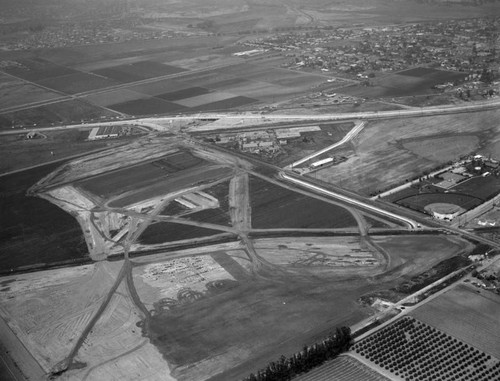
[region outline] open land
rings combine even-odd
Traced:
[[[299,7],[291,2],[205,1],[202,7],[194,0],[164,5],[148,0],[139,8],[129,2],[117,4],[93,0],[58,3],[57,18],[46,3],[8,2],[2,10],[2,38],[0,42],[0,129],[5,133],[16,128],[52,127],[125,118],[130,116],[175,115],[181,118],[136,120],[149,130],[148,135],[87,143],[83,128],[42,131],[35,139],[25,140],[19,134],[2,137],[3,172],[42,163],[54,156],[69,159],[2,176],[0,188],[0,267],[7,272],[0,280],[0,336],[11,331],[9,351],[23,375],[39,380],[42,373],[63,380],[202,380],[221,381],[242,379],[283,355],[288,356],[328,335],[335,327],[372,319],[381,307],[359,302],[368,295],[398,290],[397,300],[406,295],[401,287],[441,276],[440,267],[464,266],[480,237],[456,230],[450,235],[415,221],[407,232],[387,219],[386,206],[376,202],[368,217],[356,194],[334,199],[279,181],[280,167],[343,140],[357,118],[316,122],[320,130],[306,132],[282,145],[280,155],[238,153],[200,142],[188,131],[226,124],[233,129],[274,123],[272,118],[292,114],[322,115],[327,113],[402,110],[450,96],[429,88],[441,82],[460,80],[464,73],[432,69],[422,63],[408,70],[375,75],[367,87],[352,73],[289,65],[305,48],[293,38],[250,54],[236,55],[260,46],[269,37],[319,33],[338,28],[364,34],[365,28],[496,14],[496,3],[482,7],[416,3],[412,1],[356,0],[344,5],[312,1]],[[468,153],[497,154],[500,139],[497,110],[369,121],[355,138],[327,153],[340,160],[310,175],[365,196],[400,184]],[[413,318],[402,319],[355,345],[376,348],[376,355],[390,347],[393,336],[407,346],[428,345],[430,336],[436,356],[457,368],[466,361],[477,361],[453,379],[478,375],[477,365],[489,376],[498,365],[496,341],[496,295],[479,295],[462,285],[415,309]],[[382,374],[413,374],[401,364],[401,352],[390,352],[379,366],[365,352],[343,356],[301,379],[385,380]],[[491,196],[499,180],[492,176],[459,183],[463,207]],[[444,192],[435,197],[424,194],[411,201],[417,209],[429,202],[444,204]],[[416,366],[430,381],[429,365],[438,373],[442,367],[418,356]],[[333,104],[332,91],[356,94],[345,104]],[[472,333],[477,313],[481,348]],[[450,339],[459,358],[467,348],[467,357],[451,360]],[[449,318],[442,305],[455,312],[449,326],[442,326]],[[224,121],[225,110],[235,111]]]
[[[368,195],[402,184],[407,179],[414,179],[426,171],[430,171],[454,158],[458,159],[462,155],[480,150],[489,151],[490,139],[495,140],[500,132],[495,122],[499,114],[497,110],[484,112],[443,116],[369,122],[351,143],[347,150],[339,146],[340,153],[348,157],[348,160],[337,165],[318,170],[313,175],[326,181],[363,194]],[[460,138],[457,144],[444,145],[443,156],[431,146],[434,139],[442,139],[443,135],[450,138],[451,133],[458,135],[465,134],[467,145],[462,144]],[[410,150],[413,146],[409,144],[409,139],[417,139],[419,144],[415,151]],[[470,138],[472,130],[477,138]],[[403,145],[399,145],[403,138]]]
[[[406,379],[417,378],[421,380],[433,380],[437,377],[458,380],[481,380],[485,378],[497,381],[500,360],[446,333],[412,317],[406,316],[383,328],[378,332],[356,343],[353,349],[359,357],[373,368],[388,372],[390,376]]]
[[[252,177],[250,181],[250,199],[252,211],[252,226],[255,228],[268,228],[272,227],[289,228],[329,228],[350,227],[356,225],[355,221],[350,213],[344,208],[330,204],[294,191],[292,191],[256,177]]]
[[[500,338],[495,325],[500,309],[500,297],[494,293],[485,291],[478,293],[476,289],[465,285],[459,285],[412,312],[412,316],[466,343],[499,359],[500,359],[500,349],[498,345]]]

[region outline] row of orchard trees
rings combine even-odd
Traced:
[[[242,381],[285,381],[290,380],[297,375],[308,371],[320,365],[326,361],[336,358],[340,353],[349,350],[352,340],[351,335],[351,331],[349,327],[342,327],[336,329],[335,333],[331,333],[328,337],[321,342],[308,346],[307,345],[299,352],[288,358],[282,356],[278,361],[269,363],[266,368],[258,371],[257,374],[251,374]]]

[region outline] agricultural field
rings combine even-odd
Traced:
[[[353,345],[353,351],[362,358],[368,360],[375,369],[380,368],[399,378],[406,380],[461,380],[465,381],[474,380],[500,380],[500,360],[446,333],[412,317],[404,317]]]
[[[36,102],[54,99],[61,96],[61,95],[38,86],[20,81],[14,78],[12,81],[0,83],[0,110],[4,110],[13,107]]]
[[[351,149],[347,151],[341,146],[330,154],[344,154],[349,159],[332,167],[320,169],[313,174],[324,181],[332,183],[365,195],[372,195],[404,183],[408,180],[421,176],[426,171],[430,172],[439,166],[446,164],[452,158],[457,159],[461,156],[475,152],[490,152],[495,155],[492,151],[500,133],[496,127],[496,121],[500,116],[500,112],[495,110],[474,113],[377,121],[369,122],[365,127],[349,145]],[[435,146],[432,142],[436,139],[443,143],[443,137],[451,138],[451,134],[456,136],[466,135],[463,140],[459,139],[457,144],[446,144],[442,156],[439,149],[436,154]],[[417,144],[413,145],[415,152],[406,148],[399,142],[409,145],[409,139],[419,139]],[[471,135],[476,136],[478,140],[471,139]],[[472,150],[466,153],[467,148]],[[475,146],[474,141],[479,142]]]
[[[130,115],[146,115],[163,114],[181,112],[184,110],[189,110],[185,106],[175,103],[152,97],[153,98],[146,98],[133,100],[121,103],[112,104],[107,107],[118,112]]]
[[[390,379],[375,371],[355,358],[348,355],[343,355],[302,375],[295,377],[294,380],[299,381],[324,381],[328,380],[345,381],[388,381]]]
[[[106,139],[102,141],[87,141],[89,130],[63,130],[61,131],[47,131],[42,134],[38,134],[32,139],[28,139],[26,133],[21,133],[18,135],[8,135],[0,137],[0,173],[5,173],[11,171],[29,167],[33,165],[38,165],[56,160],[61,160],[66,157],[71,157],[100,149],[104,149],[123,144],[142,133],[138,130],[132,130],[130,136],[125,136],[114,139]]]
[[[202,87],[191,87],[185,89],[169,92],[157,95],[156,97],[161,98],[168,101],[176,101],[201,95],[210,93],[209,89]]]
[[[27,190],[41,178],[49,174],[63,163],[59,162],[1,177],[0,186],[0,208],[2,216],[0,220],[0,268],[4,271],[31,266],[58,263],[70,263],[88,258],[88,252],[81,229],[75,218],[55,205],[41,198],[26,195]]]
[[[191,213],[182,215],[183,217],[193,221],[203,222],[227,226],[231,224],[231,219],[229,211],[229,181],[225,181],[211,187],[203,189],[203,192],[207,193],[219,201],[217,208],[211,208],[199,211],[195,211]]]
[[[140,188],[132,186],[130,191],[119,195],[108,201],[109,207],[120,208],[138,203],[164,195],[167,193],[173,193],[184,189],[188,187],[194,187],[213,182],[229,176],[233,173],[233,169],[229,167],[224,167],[216,165],[207,165],[180,172],[174,175],[165,175],[162,180],[152,179],[150,183]]]
[[[410,313],[413,317],[462,341],[500,360],[500,334],[498,330],[498,317],[500,313],[500,296],[492,292],[484,291],[478,293],[476,288],[467,285],[461,284],[418,308]]]
[[[118,82],[107,79],[103,77],[81,72],[76,72],[78,73],[54,77],[38,81],[37,84],[67,94],[74,94],[109,87],[118,84]]]
[[[119,82],[131,82],[143,79],[158,77],[177,73],[185,71],[185,69],[152,61],[141,61],[133,63],[104,68],[93,71],[93,73]]]
[[[200,111],[212,111],[229,109],[236,108],[252,104],[259,100],[243,96],[237,96],[221,100],[200,105],[194,108],[195,110]]]
[[[260,178],[252,176],[250,179],[250,201],[252,212],[252,227],[261,229],[272,228],[321,228],[330,229],[357,226],[355,219],[349,211],[343,207],[332,204],[274,184]]]
[[[132,190],[155,184],[157,181],[169,178],[173,174],[187,170],[209,166],[208,162],[194,155],[187,151],[180,151],[156,160],[152,162],[144,163],[133,166],[126,167],[109,173],[105,173],[82,181],[80,184],[83,188],[95,194],[106,198],[111,196],[125,193]]]
[[[149,225],[139,238],[139,243],[143,245],[151,245],[172,242],[206,237],[224,233],[219,231],[198,226],[179,224],[167,222],[157,222]]]
[[[117,114],[109,110],[104,109],[79,100],[69,100],[59,102],[13,112],[8,112],[4,114],[0,115],[0,129],[7,129],[13,126],[20,127],[41,126],[46,125],[79,123],[85,121],[116,116]]]
[[[56,64],[48,60],[41,58],[26,58],[16,60],[17,65],[13,65],[5,67],[2,70],[7,73],[25,80],[34,82],[41,81],[47,78],[51,78],[66,75],[74,74],[79,72],[75,70],[62,65]]]

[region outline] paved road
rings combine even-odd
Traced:
[[[343,139],[338,142],[312,154],[305,157],[297,161],[286,167],[288,169],[299,165],[311,159],[329,151],[334,149],[339,146],[340,146],[354,138],[364,127],[366,125],[366,121],[358,121],[352,129],[345,135]]]

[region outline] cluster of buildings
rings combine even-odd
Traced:
[[[97,22],[90,21],[88,22],[55,24],[32,31],[23,38],[6,38],[1,42],[0,47],[6,50],[24,50],[42,48],[55,48],[68,46],[110,43],[179,37],[184,37],[196,34],[192,32],[182,32],[157,28],[144,28],[144,21],[140,18],[125,18],[119,19],[101,20]]]
[[[320,131],[322,129],[318,126],[302,126],[298,127],[276,129],[247,131],[243,132],[223,133],[219,134],[214,137],[209,137],[208,140],[217,144],[227,145],[240,151],[270,157],[274,157],[283,152],[283,146],[289,144],[290,140],[299,139],[303,140],[307,138],[302,133]]]
[[[402,70],[414,66],[432,66],[448,70],[481,73],[485,70],[498,70],[496,56],[500,46],[498,35],[500,19],[483,18],[482,19],[455,20],[380,27],[321,29],[311,31],[290,33],[260,38],[245,43],[254,48],[270,50],[285,51],[290,59],[285,66],[296,68],[304,67],[326,71],[343,72],[355,76],[359,74],[365,75],[369,72]]]

